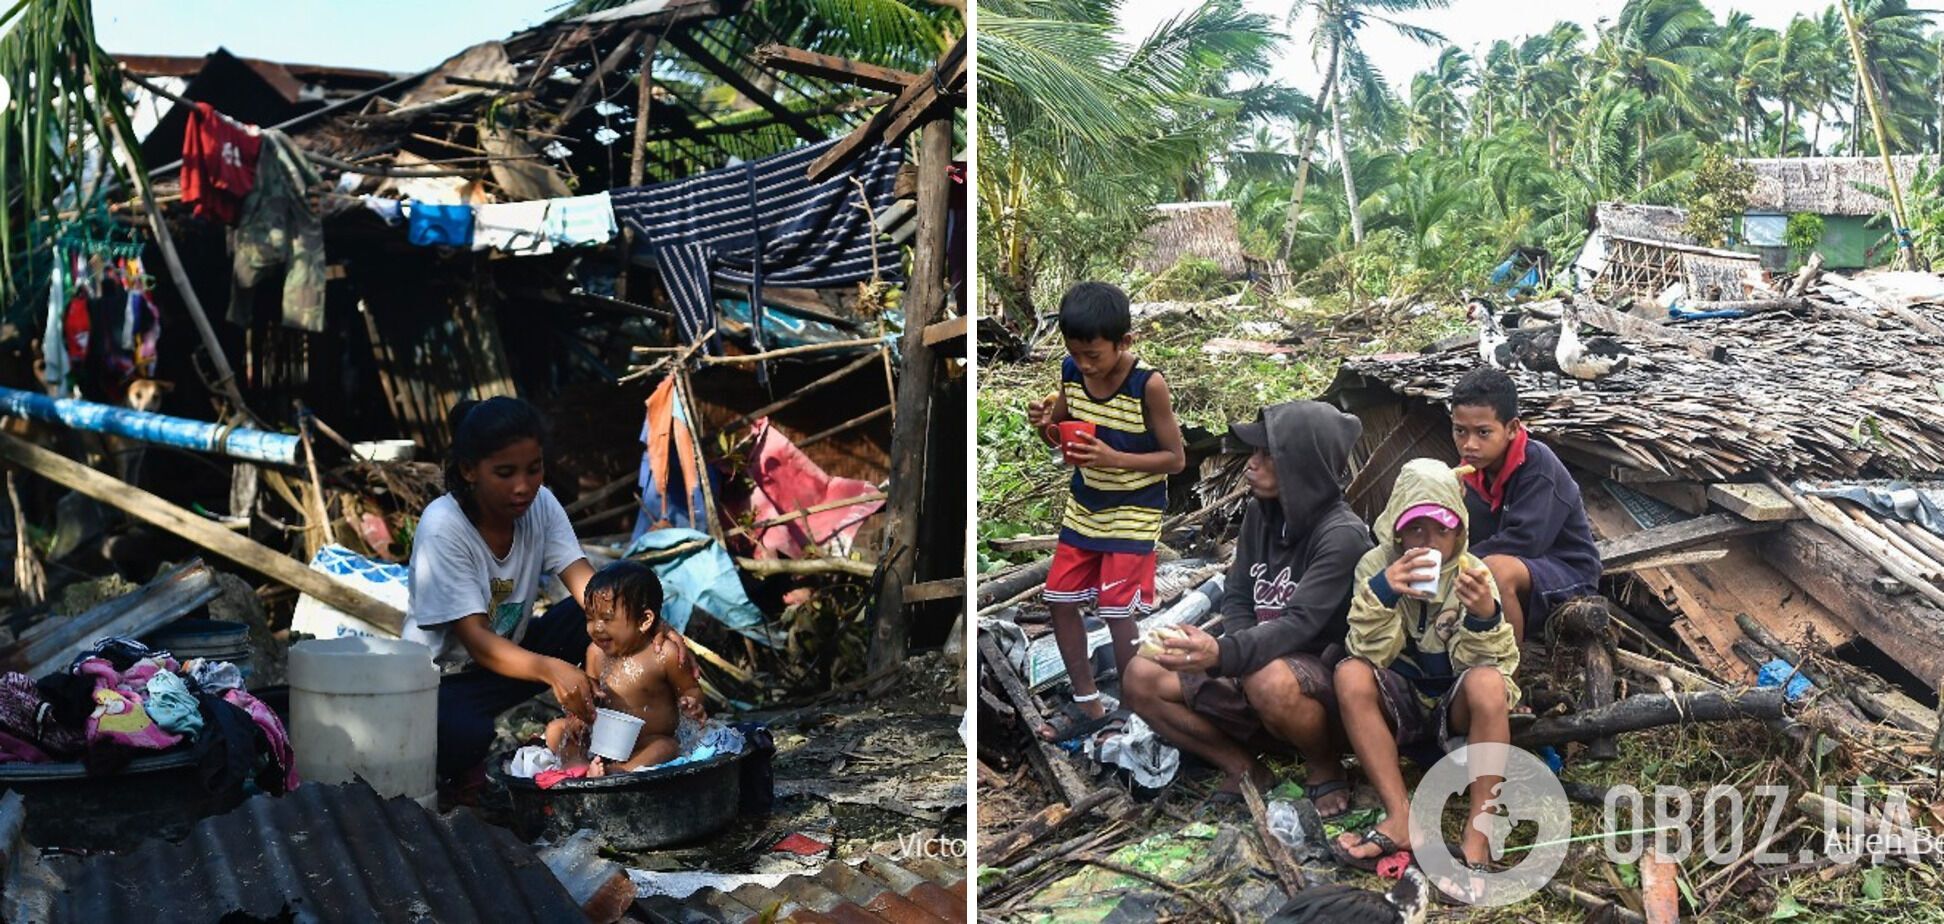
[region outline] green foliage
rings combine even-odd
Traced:
[[[1805,259],[1821,241],[1824,231],[1824,221],[1821,216],[1811,213],[1795,213],[1788,216],[1784,234],[1784,242],[1798,259]]]
[[[1720,146],[1711,146],[1705,150],[1683,203],[1687,213],[1684,231],[1705,246],[1722,247],[1732,222],[1738,220],[1746,210],[1749,193],[1753,189],[1754,177],[1753,169],[1730,161]]]

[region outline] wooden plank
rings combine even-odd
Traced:
[[[212,521],[189,512],[153,494],[50,451],[8,435],[0,434],[0,457],[102,503],[108,504],[222,557],[249,568],[397,636],[404,625],[404,613]]]
[[[964,356],[964,341],[967,331],[968,319],[962,315],[928,325],[923,332],[923,340],[926,345],[936,349],[949,342],[956,341],[953,347],[942,347],[946,349],[957,348],[955,355]]]
[[[1089,794],[1089,789],[1061,750],[1040,737],[1038,730],[1045,720],[1037,702],[1000,651],[992,636],[980,631],[977,638],[980,665],[998,681],[1007,698],[1017,713],[1030,743],[1026,750],[1029,761],[1045,783],[1069,806],[1082,805]]]
[[[1651,482],[1638,484],[1635,489],[1642,493],[1655,498],[1686,513],[1700,515],[1708,512],[1708,486],[1697,482],[1687,481],[1670,482]]]
[[[927,74],[906,86],[895,101],[879,110],[871,119],[837,142],[808,168],[808,176],[815,182],[827,178],[864,148],[872,144],[900,142],[914,124],[908,117],[929,113],[937,99],[937,86],[930,77],[944,69],[951,79],[964,81],[966,49],[962,38]]]
[[[1792,522],[1765,538],[1758,547],[1763,558],[1791,576],[1801,588],[1855,627],[1859,634],[1934,689],[1944,674],[1944,647],[1936,642],[1944,636],[1944,611],[1915,594],[1888,597],[1872,587],[1879,569],[1874,562],[1828,531],[1810,522]],[[1777,635],[1787,640],[1791,635],[1784,630]]]
[[[938,600],[959,599],[965,596],[965,579],[961,577],[906,585],[903,591],[903,602],[907,605]]]
[[[891,92],[901,92],[924,75],[840,57],[812,52],[776,43],[768,43],[757,48],[753,55],[755,63],[784,71],[836,82]]]
[[[1720,483],[1708,486],[1707,495],[1709,501],[1747,520],[1765,522],[1794,520],[1803,518],[1801,511],[1767,485]]]
[[[805,140],[814,143],[826,140],[824,133],[802,116],[789,109],[752,83],[733,67],[705,49],[690,35],[684,32],[671,32],[665,39],[685,55],[789,127]]]
[[[904,661],[910,628],[902,606],[902,588],[915,574],[916,560],[922,553],[918,546],[920,508],[925,492],[925,446],[932,416],[934,383],[941,365],[932,348],[923,341],[922,331],[942,315],[946,302],[946,219],[950,193],[949,167],[953,135],[951,118],[927,123],[919,146],[916,232],[911,274],[904,305],[906,316],[901,351],[903,366],[894,405],[887,510],[891,511],[874,631],[869,652],[869,673],[876,674]]]
[[[1701,544],[1774,529],[1773,524],[1751,522],[1729,514],[1713,514],[1663,526],[1659,526],[1606,540],[1598,543],[1602,564],[1611,568]]]

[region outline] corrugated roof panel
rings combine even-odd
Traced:
[[[813,874],[792,875],[771,888],[748,883],[728,893],[707,887],[680,901],[663,896],[639,899],[634,911],[653,924],[747,924],[774,910],[775,921],[835,922],[848,924],[965,922],[966,918],[966,872],[964,865],[929,859],[915,859],[898,862],[872,854],[860,867],[834,860]]]
[[[362,783],[328,787],[310,783],[282,798],[256,797],[228,814],[200,822],[182,843],[149,842],[129,854],[89,858],[55,857],[46,862],[63,887],[49,898],[51,921],[213,920],[231,912],[264,919],[289,912],[298,921],[464,922],[513,920],[578,921],[581,910],[535,853],[507,831],[484,823],[465,809],[441,818],[406,798],[382,799]]]

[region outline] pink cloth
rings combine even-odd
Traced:
[[[270,748],[272,761],[283,770],[284,792],[295,790],[301,781],[295,765],[294,754],[281,721],[269,707],[242,689],[229,689],[223,692],[224,700],[246,711],[258,727],[263,731]]]
[[[537,774],[533,778],[536,784],[543,789],[551,789],[567,779],[584,778],[588,771],[589,767],[584,766],[566,770],[559,769],[543,771]]]
[[[146,712],[144,690],[147,679],[168,666],[148,657],[137,662],[125,673],[119,672],[104,658],[88,658],[78,665],[76,673],[94,678],[96,708],[86,724],[86,737],[91,751],[103,744],[143,750],[162,750],[180,743],[182,738],[157,726]]]
[[[756,422],[753,429],[758,433],[750,472],[757,489],[751,494],[750,513],[756,523],[844,499],[877,493],[877,487],[861,480],[832,477],[765,419]],[[821,511],[784,523],[755,531],[758,558],[798,558],[809,544],[820,546],[826,555],[844,555],[863,520],[883,507],[885,501],[878,499]]]

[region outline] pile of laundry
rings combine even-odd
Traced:
[[[662,763],[636,768],[633,772],[670,769],[688,764],[705,762],[718,756],[740,754],[746,746],[744,732],[717,719],[699,723],[682,715],[677,728],[678,755]],[[560,757],[543,744],[529,744],[518,749],[507,762],[506,769],[509,776],[533,779],[541,789],[550,789],[567,780],[586,777],[588,766],[565,767]]]
[[[158,752],[186,750],[196,754],[206,787],[221,792],[253,780],[262,790],[278,795],[296,787],[300,781],[284,725],[274,711],[243,688],[241,671],[234,663],[201,659],[180,663],[169,654],[125,637],[107,637],[76,657],[68,668],[35,680],[17,672],[0,675],[0,763],[80,761],[90,776],[114,775],[136,757]]]

